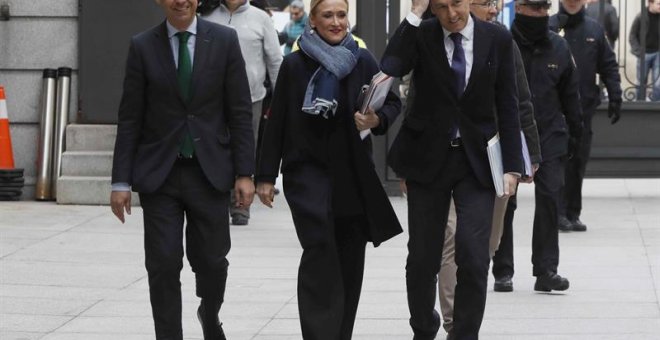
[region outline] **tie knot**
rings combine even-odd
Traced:
[[[178,38],[180,43],[187,44],[188,41],[191,34],[191,33],[187,31],[184,31],[176,33],[176,35]]]
[[[453,32],[455,33],[451,33],[449,36],[452,40],[455,45],[460,45],[462,42],[462,34],[457,32]]]

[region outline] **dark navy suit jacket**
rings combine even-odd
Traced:
[[[520,125],[518,112],[516,75],[512,53],[512,36],[507,30],[474,18],[474,42],[472,71],[463,95],[458,99],[452,89],[453,73],[449,65],[445,48],[443,31],[438,19],[433,18],[423,21],[418,28],[404,20],[391,39],[381,61],[381,69],[386,73],[398,77],[406,75],[412,70],[416,94],[400,131],[390,150],[388,160],[393,169],[400,177],[424,183],[430,182],[442,171],[449,149],[450,137],[449,130],[457,123],[470,165],[479,182],[486,187],[493,187],[486,149],[487,141],[499,131],[503,158],[504,172],[522,172]]]
[[[224,192],[233,187],[236,175],[251,176],[254,172],[254,143],[250,91],[236,31],[198,18],[190,100],[186,102],[179,91],[175,64],[165,22],[132,38],[128,55],[119,116],[113,164],[112,183],[129,183],[134,191],[145,193],[153,192],[161,186],[172,168],[185,132],[189,131],[194,142],[195,154],[205,175],[213,187]]]

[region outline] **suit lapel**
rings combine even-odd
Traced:
[[[183,102],[183,98],[179,90],[177,81],[176,68],[171,45],[169,39],[166,25],[164,21],[155,32],[154,49],[156,51],[156,55],[164,73],[170,82],[170,86],[174,87],[179,99]]]
[[[195,44],[195,50],[193,64],[193,70],[191,82],[191,87],[190,102],[194,100],[197,87],[201,76],[204,74],[205,66],[208,60],[209,51],[213,38],[209,33],[211,26],[206,23],[203,19],[199,18],[197,20],[197,34]]]
[[[444,34],[442,27],[439,22],[433,26],[431,41],[438,42],[431,45],[431,50],[432,54],[435,59],[440,60],[441,67],[444,72],[448,73],[452,72],[447,57],[447,53],[445,48],[444,39],[445,39]]]
[[[474,76],[480,73],[487,62],[487,58],[491,47],[492,40],[489,33],[484,25],[493,25],[491,24],[482,22],[473,17],[474,23],[474,31],[473,54],[473,62],[471,70],[470,78],[464,92],[464,95],[470,91],[478,77]]]
[[[425,39],[425,41],[432,41],[433,43],[429,45],[429,51],[431,56],[431,60],[435,60],[439,61],[439,66],[443,80],[442,83],[443,84],[442,89],[447,93],[449,98],[455,98],[453,90],[452,91],[451,83],[454,76],[448,61],[444,41],[444,33],[440,23],[438,21],[430,31],[430,35],[429,39]]]

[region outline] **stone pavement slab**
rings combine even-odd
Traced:
[[[533,212],[533,185],[521,185],[514,225],[515,261],[514,293],[493,293],[491,276],[481,338],[488,340],[638,339],[643,340],[660,339],[660,179],[590,179],[585,182],[583,220],[590,229],[584,233],[560,233],[560,273],[571,280],[571,288],[565,292],[548,294],[534,293],[530,262]],[[44,339],[49,340],[138,340],[154,338],[142,244],[142,214],[138,207],[123,226],[111,215],[107,207],[89,206],[66,206],[35,202],[1,202],[0,207],[0,340]],[[296,275],[301,252],[284,197],[277,196],[274,210],[255,204],[249,226],[231,227],[232,243],[226,299],[220,315],[229,338],[233,340],[277,340],[300,339],[296,293]],[[405,264],[407,236],[405,232],[375,249],[368,245],[363,290],[353,338],[360,340],[390,340],[411,339],[405,290]],[[182,276],[184,334],[186,339],[202,339],[195,313],[198,300],[194,294],[194,278],[185,260]],[[391,199],[405,230],[407,223],[406,201],[396,197]],[[437,339],[445,338],[442,329]]]

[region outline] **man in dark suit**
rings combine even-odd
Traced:
[[[202,324],[205,339],[226,339],[217,316],[224,297],[228,263],[226,259],[230,246],[228,215],[229,189],[235,188],[238,204],[249,207],[253,199],[254,145],[250,94],[244,63],[235,31],[195,17],[198,0],[155,0],[163,9],[167,18],[163,23],[132,38],[128,54],[122,99],[119,110],[117,135],[113,164],[111,204],[113,213],[124,223],[124,211],[130,214],[130,190],[138,192],[144,215],[145,261],[149,282],[150,295],[157,339],[182,339],[180,273],[183,255],[184,215],[186,222],[186,254],[196,277],[196,294],[202,299],[197,314]]]
[[[439,315],[435,309],[436,275],[439,269],[450,199],[454,199],[457,215],[457,228],[455,238],[455,258],[458,266],[453,329],[449,336],[459,339],[477,339],[485,307],[491,221],[495,194],[486,149],[486,142],[499,131],[503,165],[504,196],[512,194],[522,170],[520,127],[511,35],[503,28],[470,17],[470,0],[431,0],[430,5],[435,18],[420,20],[430,0],[412,0],[412,11],[399,27],[390,41],[381,63],[382,71],[393,76],[402,76],[413,70],[416,95],[408,115],[391,149],[389,157],[390,164],[398,175],[406,179],[409,210],[409,238],[406,274],[410,320],[416,339],[434,339],[440,326]]]

